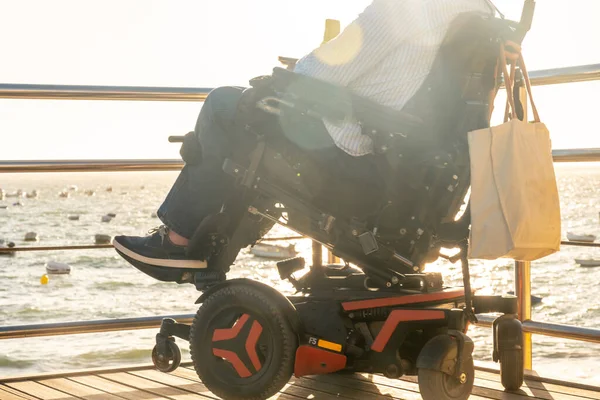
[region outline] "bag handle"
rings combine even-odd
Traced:
[[[512,73],[510,75],[507,66],[507,56],[504,43],[500,43],[500,62],[502,70],[504,77],[504,81],[505,87],[507,94],[507,103],[506,101],[504,120],[505,122],[513,118],[516,109],[513,98],[512,93],[513,86],[512,79]],[[513,69],[515,63],[511,59],[511,73]],[[509,114],[511,108],[513,112]]]
[[[529,98],[531,105],[534,118],[534,122],[541,122],[537,108],[533,99],[532,91],[531,86],[530,80],[525,64],[524,59],[521,52],[519,52],[519,56],[518,60],[519,66],[523,74],[524,79]]]
[[[531,105],[534,118],[534,122],[540,122],[539,114],[533,98],[529,76],[525,64],[520,45],[510,41],[505,42],[507,43],[500,43],[500,62],[502,65],[506,91],[507,91],[507,101],[505,111],[504,121],[514,118],[516,111],[513,96],[513,87],[516,74],[516,65],[518,64],[521,70],[525,82],[526,88]],[[507,52],[506,47],[507,45],[515,49],[515,52]],[[507,67],[510,60],[510,74]],[[508,114],[511,109],[512,113]]]

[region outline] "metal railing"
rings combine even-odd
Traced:
[[[203,101],[212,88],[166,87],[112,86],[55,85],[21,84],[0,84],[0,98],[15,99],[41,99],[64,100],[100,100],[155,101]],[[529,74],[532,85],[537,86],[587,81],[600,80],[600,63],[587,65],[534,71]]]
[[[0,84],[0,98],[15,99],[36,99],[59,100],[107,100],[130,101],[204,101],[211,89],[207,88],[163,87],[114,86],[55,85],[18,84]]]
[[[205,88],[174,88],[106,86],[32,85],[10,84],[0,84],[0,98],[17,99],[111,100],[157,101],[203,101],[211,89]],[[49,172],[140,171],[167,171],[180,169],[183,165],[180,160],[65,160],[61,161],[0,161],[0,173]],[[525,364],[526,368],[531,368],[531,334],[539,334],[584,341],[600,343],[600,330],[596,329],[532,321],[530,297],[531,295],[530,262],[515,262],[515,293],[518,298],[519,319],[523,322],[523,328],[526,333]],[[95,321],[87,321],[0,327],[0,339],[110,331],[120,330],[153,328],[159,326],[163,316]],[[532,85],[543,85],[600,80],[600,64],[579,66],[530,72]],[[600,161],[600,149],[571,149],[553,151],[554,161],[559,162],[581,162]],[[17,251],[96,248],[107,248],[111,245],[81,245],[77,246],[63,246],[4,249],[4,251]],[[490,326],[493,318],[483,315],[479,315],[479,326]],[[173,317],[188,323],[194,315],[177,315]],[[600,246],[599,244],[562,242],[569,245]],[[319,254],[321,246],[314,246],[314,256]],[[271,238],[275,240],[282,240],[287,238]]]

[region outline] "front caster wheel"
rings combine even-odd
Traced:
[[[167,339],[165,344],[166,350],[166,354],[161,354],[158,349],[158,345],[155,345],[152,351],[152,361],[154,365],[159,371],[164,372],[171,372],[175,370],[180,364],[181,360],[181,352],[179,348],[172,339]]]
[[[418,382],[421,395],[424,400],[464,400],[468,399],[472,391],[474,380],[474,368],[473,361],[471,358],[459,379],[439,371],[428,369],[418,369]]]
[[[250,285],[227,286],[212,293],[204,302],[198,311],[191,327],[190,336],[190,352],[196,372],[206,387],[217,396],[226,400],[237,400],[266,399],[277,393],[289,380],[293,372],[295,356],[298,345],[298,339],[284,313],[276,304],[272,297],[259,288]]]
[[[517,390],[522,386],[524,379],[524,364],[523,349],[513,349],[509,350],[504,350],[499,353],[501,383],[506,390]]]

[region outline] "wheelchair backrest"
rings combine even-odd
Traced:
[[[419,90],[401,111],[422,120],[422,125],[414,135],[394,135],[380,132],[373,136],[375,151],[384,156],[387,162],[389,173],[386,180],[386,198],[395,204],[394,210],[396,215],[378,218],[388,222],[387,230],[407,232],[397,243],[397,247],[417,262],[428,253],[435,236],[439,236],[439,227],[445,223],[452,223],[460,210],[470,186],[470,171],[467,132],[489,127],[490,105],[498,86],[496,70],[500,43],[513,38],[514,31],[506,21],[474,14],[465,14],[456,18],[449,30],[435,60],[430,73]]]

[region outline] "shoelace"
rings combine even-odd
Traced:
[[[151,235],[157,232],[158,232],[161,238],[161,244],[163,244],[165,238],[168,234],[169,229],[164,225],[160,225],[160,226],[152,228],[149,231],[148,229],[148,234]]]

